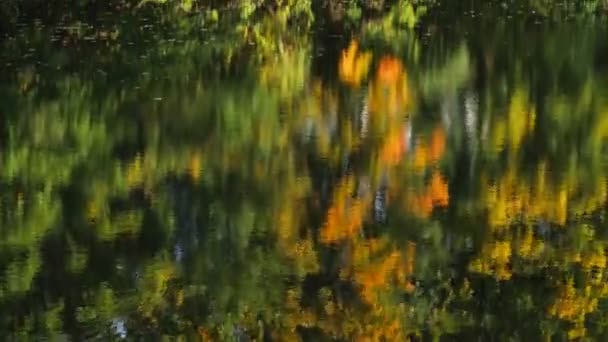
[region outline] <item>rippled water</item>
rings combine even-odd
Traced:
[[[1,40],[0,75],[0,335],[12,340],[55,338],[59,340],[181,338],[185,340],[359,341],[448,340],[603,340],[608,338],[607,228],[608,48],[606,20],[600,16],[549,17],[501,11],[501,7],[471,11],[431,9],[412,30],[393,22],[398,9],[391,8],[358,24],[318,16],[313,23],[288,23],[270,15],[239,26],[188,16],[173,17],[103,16],[93,21],[46,24],[37,21],[18,26]]]

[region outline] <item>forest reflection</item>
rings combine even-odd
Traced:
[[[407,18],[397,17],[407,2],[402,0],[379,15],[337,35],[313,27],[312,19],[295,10],[261,17],[234,26],[193,16],[170,16],[161,20],[104,18],[102,30],[96,25],[61,28],[32,25],[2,41],[0,107],[0,335],[14,338],[127,339],[173,337],[185,340],[336,340],[379,341],[482,338],[545,339],[606,339],[608,293],[605,226],[608,120],[608,44],[604,19],[560,21],[498,18],[493,26],[483,18],[453,20],[412,7]]]

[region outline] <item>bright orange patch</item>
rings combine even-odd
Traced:
[[[383,57],[380,61],[378,67],[377,75],[377,79],[381,82],[387,84],[392,84],[396,82],[403,73],[404,68],[400,60],[394,57]]]

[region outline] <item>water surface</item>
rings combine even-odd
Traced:
[[[498,7],[431,9],[424,17],[394,20],[403,8],[390,8],[357,24],[330,16],[286,21],[275,15],[262,16],[239,26],[198,16],[100,15],[91,20],[58,22],[28,21],[1,39],[0,60],[0,335],[15,339],[146,339],[291,341],[516,340],[608,339],[607,227],[608,47],[606,20],[598,16],[546,16]]]

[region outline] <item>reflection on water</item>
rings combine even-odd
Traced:
[[[13,37],[3,40],[0,117],[0,335],[15,338],[156,338],[161,336],[208,340],[338,340],[389,341],[445,339],[606,339],[608,296],[605,213],[607,194],[608,83],[606,27],[602,19],[569,21],[500,19],[491,26],[483,19],[451,20],[440,14],[427,17],[415,32],[395,23],[395,8],[337,37],[321,28],[312,35],[280,16],[260,17],[245,27],[205,26],[203,31],[196,16],[157,25],[107,18],[97,33],[92,25],[62,30],[35,26],[23,28]]]

